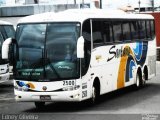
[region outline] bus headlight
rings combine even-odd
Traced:
[[[22,89],[22,91],[28,91],[29,88],[27,86],[23,86]]]
[[[14,87],[15,90],[22,91],[28,91],[30,89],[26,86],[20,87],[16,85]]]
[[[63,88],[64,91],[71,91],[79,89],[81,87],[78,85],[74,85],[76,86],[68,86]]]

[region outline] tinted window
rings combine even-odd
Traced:
[[[154,21],[150,21],[151,27],[151,31],[152,39],[154,39],[155,35],[155,26]]]
[[[102,27],[102,23],[104,22],[96,20],[94,21],[93,19],[92,26],[92,30],[93,34],[92,32],[93,38],[93,43],[103,43],[103,38]]]
[[[150,21],[146,21],[146,26],[147,38],[151,38],[151,32],[150,25],[151,27]]]
[[[24,46],[23,45],[30,47],[34,47],[41,48],[41,46],[43,46],[45,39],[46,24],[31,24],[27,25],[21,25],[17,27],[17,32],[18,34],[16,36],[19,41],[18,41],[20,46]]]
[[[87,21],[84,21],[82,28],[82,34],[85,40],[84,51],[84,56],[85,56],[83,60],[82,58],[82,75],[85,75],[86,74],[89,67],[91,54],[91,31],[90,20],[85,20]]]
[[[113,42],[112,28],[111,23],[110,21],[103,21],[103,37],[105,42],[109,43]]]
[[[112,21],[113,28],[114,38],[115,42],[118,42],[123,40],[122,28],[121,27],[122,25],[120,21],[114,21],[113,23]]]
[[[139,36],[140,39],[145,39],[146,37],[145,23],[145,21],[140,21],[138,22]]]
[[[131,27],[131,35],[133,40],[135,40],[139,38],[138,35],[138,23],[135,21],[131,21],[130,25]]]
[[[7,37],[7,35],[4,29],[3,24],[1,27],[0,25],[0,30],[1,34],[5,40]]]
[[[9,37],[14,38],[15,36],[15,31],[13,27],[14,26],[11,26],[7,25],[9,26],[4,26],[4,29],[6,33],[8,38],[11,38]]]
[[[129,22],[130,23],[129,21],[125,21],[127,22],[123,22],[122,27],[123,25],[123,40],[126,41],[130,41],[131,39],[130,26]]]
[[[83,24],[82,29],[82,36],[84,37],[85,41],[85,42],[89,42],[90,44],[91,40],[91,33],[90,20],[86,20]]]

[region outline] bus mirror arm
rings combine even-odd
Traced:
[[[9,38],[5,40],[2,45],[2,59],[9,59],[9,50],[11,43],[12,45],[13,39],[11,38]]]
[[[77,45],[77,58],[84,58],[84,40],[83,36],[82,36],[78,38]]]

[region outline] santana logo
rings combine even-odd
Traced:
[[[109,54],[113,55],[111,56],[113,57],[109,57],[107,60],[107,62],[108,62],[114,58],[117,58],[125,56],[129,56],[131,52],[131,48],[129,47],[125,47],[124,50],[122,46],[120,49],[115,49],[116,46],[115,45],[111,47],[109,51]]]

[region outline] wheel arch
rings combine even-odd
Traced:
[[[95,77],[93,81],[93,82],[92,86],[96,86],[94,87],[98,88],[99,92],[98,90],[100,96],[101,90],[101,85],[99,77]]]

